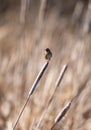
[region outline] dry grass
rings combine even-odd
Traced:
[[[42,79],[38,87],[31,98],[31,100],[27,106],[21,118],[17,127],[17,130],[31,130],[35,129],[39,121],[41,115],[51,94],[53,93],[54,89],[54,85],[61,69],[64,64],[67,63],[69,67],[59,87],[56,92],[52,102],[44,118],[40,128],[42,130],[50,130],[54,123],[55,118],[60,111],[63,107],[66,102],[72,100],[72,104],[69,110],[64,118],[60,121],[58,123],[55,128],[57,130],[63,129],[64,130],[91,130],[91,90],[91,74],[90,70],[91,60],[91,43],[90,32],[83,36],[79,30],[79,26],[75,24],[73,25],[69,19],[69,17],[59,17],[56,11],[52,10],[48,12],[43,24],[42,29],[42,36],[38,28],[38,24],[40,27],[38,20],[38,15],[40,4],[38,2],[36,7],[32,0],[30,4],[30,13],[27,14],[26,23],[22,29],[22,25],[20,22],[20,7],[22,6],[17,6],[13,8],[8,9],[4,14],[0,14],[2,19],[0,22],[0,105],[0,130],[11,130],[17,117],[20,110],[25,101],[31,86],[34,81],[36,76],[40,70],[44,62],[44,49],[48,47],[53,51],[53,57],[51,61],[48,69]],[[36,37],[40,39],[36,43]],[[40,16],[41,22],[43,22],[43,20]],[[38,30],[40,34],[37,36]],[[33,8],[31,5],[33,3]]]

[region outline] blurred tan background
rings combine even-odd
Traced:
[[[91,130],[91,4],[90,0],[20,0],[0,0],[0,130],[11,130],[18,115],[27,97],[29,91],[36,77],[42,66],[45,62],[44,55],[44,49],[48,47],[52,50],[53,56],[48,67],[43,76],[38,86],[30,100],[17,126],[16,130],[35,130],[38,123],[41,115],[49,98],[55,87],[55,83],[64,64],[68,64],[68,68],[60,85],[56,92],[52,102],[42,122],[40,129],[43,130],[50,130],[53,124],[54,120],[57,115],[67,102],[76,97],[73,101],[70,109],[62,121],[59,122],[54,130]]]

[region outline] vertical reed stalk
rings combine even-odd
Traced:
[[[21,0],[21,4],[20,13],[20,28],[21,26],[20,34],[21,32],[20,37],[20,49],[19,47],[20,52],[20,56],[23,55],[21,56],[25,55],[26,39],[26,32],[27,18],[29,17],[27,17],[29,9],[29,5],[27,4],[29,4],[29,0]]]
[[[47,4],[47,0],[41,0],[41,2],[39,14],[39,23],[42,24],[44,20],[45,12]]]
[[[38,16],[37,29],[35,41],[36,44],[39,44],[40,41],[42,36],[43,36],[43,34],[44,30],[43,32],[44,27],[44,23],[45,11],[47,4],[47,0],[41,0],[39,14]]]
[[[26,14],[27,4],[27,0],[21,0],[21,4],[20,17],[20,23],[24,25],[26,21],[25,22],[26,18]]]

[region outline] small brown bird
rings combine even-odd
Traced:
[[[45,51],[45,58],[46,60],[50,60],[52,56],[52,52],[51,51],[49,48],[46,48]]]

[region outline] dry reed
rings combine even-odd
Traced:
[[[41,0],[39,12],[37,24],[37,26],[35,38],[35,43],[38,44],[39,44],[40,41],[42,36],[43,36],[44,30],[44,23],[45,11],[47,4],[47,0]]]

